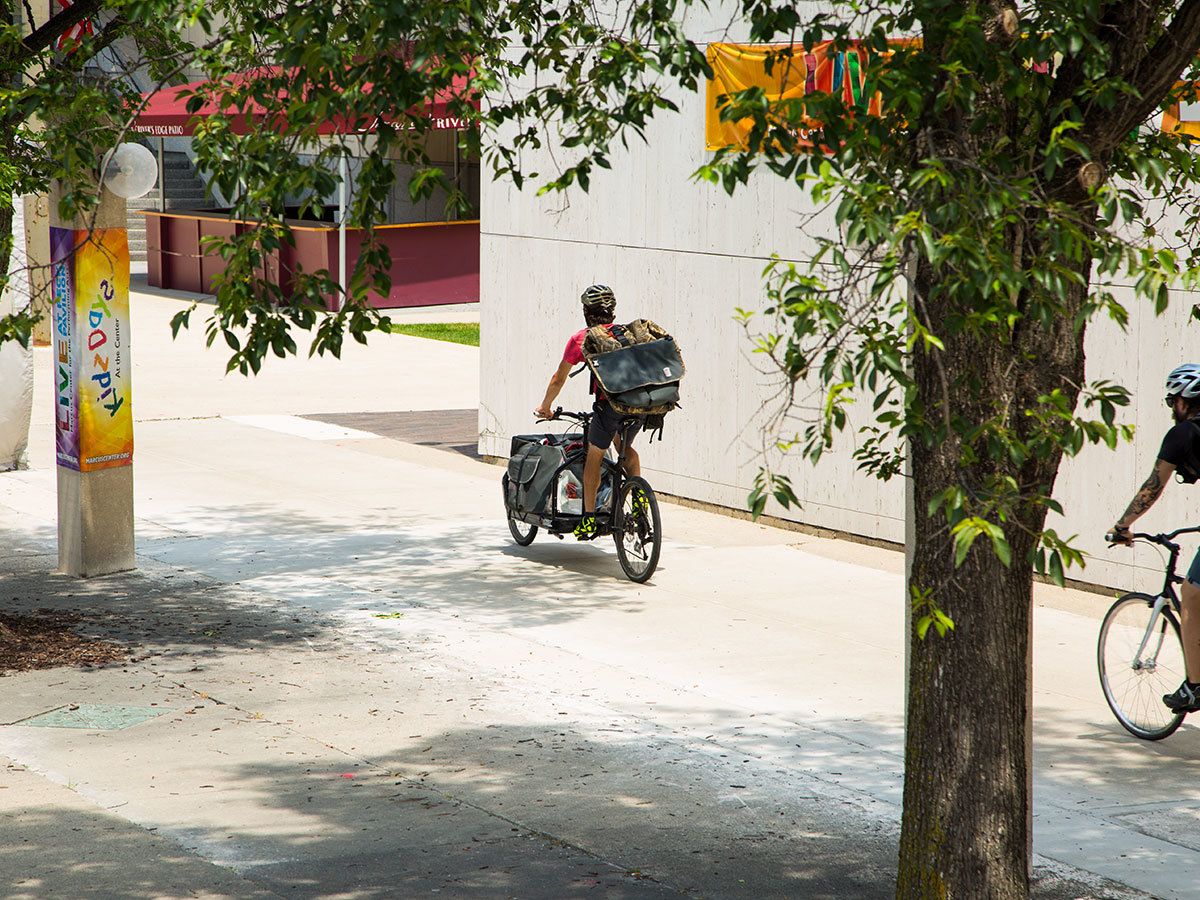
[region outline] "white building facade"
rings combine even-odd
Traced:
[[[778,408],[779,377],[770,375],[734,313],[738,307],[755,311],[766,306],[763,270],[773,255],[804,262],[815,246],[807,235],[834,228],[831,216],[819,212],[802,190],[768,173],[757,175],[731,197],[718,187],[693,181],[692,175],[709,157],[704,141],[705,99],[703,91],[674,95],[680,112],[660,114],[647,131],[647,141],[612,155],[612,169],[595,171],[589,193],[537,197],[535,190],[483,179],[481,210],[481,453],[507,457],[510,435],[538,430],[532,416],[569,336],[583,326],[578,295],[591,282],[610,284],[618,298],[617,321],[649,316],[675,335],[687,365],[682,408],[668,416],[664,442],[641,447],[645,473],[658,491],[743,511],[766,446],[779,434],[763,432],[765,416]],[[1049,523],[1063,535],[1079,534],[1077,543],[1090,557],[1086,569],[1067,572],[1069,577],[1099,585],[1157,588],[1162,570],[1153,550],[1107,549],[1102,538],[1151,469],[1171,417],[1162,400],[1165,374],[1180,361],[1200,361],[1200,325],[1187,325],[1199,297],[1178,290],[1163,317],[1129,298],[1131,322],[1125,333],[1108,321],[1093,323],[1087,339],[1089,379],[1112,378],[1132,391],[1135,403],[1123,419],[1138,426],[1136,442],[1118,448],[1090,447],[1063,466],[1055,494],[1066,510],[1065,520]],[[885,483],[858,471],[852,456],[858,438],[848,429],[817,466],[793,456],[776,469],[791,478],[803,506],[788,511],[771,502],[769,514],[819,528],[898,543],[904,540],[904,491],[901,478]],[[1200,486],[1173,485],[1138,526],[1161,531],[1200,523]],[[590,406],[585,376],[570,382],[559,400],[568,409]],[[691,33],[713,40],[737,40],[722,26],[699,24]],[[551,172],[552,158],[525,158],[529,170]]]

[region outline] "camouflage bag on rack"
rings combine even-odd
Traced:
[[[680,406],[679,383],[685,372],[682,356],[672,336],[650,319],[638,319],[625,325],[597,326],[590,328],[584,340],[582,349],[585,363],[591,373],[594,387],[603,393],[614,410],[624,415],[660,416]]]

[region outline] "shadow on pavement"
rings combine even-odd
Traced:
[[[654,586],[635,586],[624,578],[610,540],[599,546],[547,540],[524,549],[514,546],[503,519],[403,524],[398,527],[394,518],[362,516],[362,521],[347,527],[285,514],[254,514],[247,510],[206,509],[193,511],[194,536],[153,538],[139,541],[139,555],[222,582],[237,584],[322,611],[361,609],[365,604],[386,600],[469,612],[474,622],[517,627],[550,624],[577,618],[598,609],[636,611],[642,608]],[[238,526],[236,536],[220,528],[236,514]]]
[[[708,762],[662,746],[646,749],[634,734],[625,740],[599,743],[558,722],[538,727],[494,725],[425,735],[419,745],[367,760],[371,770],[342,774],[309,764],[251,764],[215,778],[252,794],[271,809],[258,830],[171,828],[168,832],[187,846],[221,846],[251,864],[234,865],[246,878],[287,896],[420,896],[561,898],[581,896],[632,897],[651,896],[861,898],[892,896],[894,845],[886,830],[849,810],[836,811],[820,796],[774,796],[770,785],[715,783]],[[284,836],[276,823],[306,821],[300,832]],[[220,794],[205,799],[219,805]]]
[[[120,897],[135,900],[201,896],[275,897],[228,871],[185,852],[172,841],[152,835],[112,815],[75,809],[68,812],[52,806],[7,807],[0,817],[0,895],[11,900],[40,900],[51,897],[94,898]]]
[[[366,767],[352,779],[305,761],[210,762],[229,788],[181,801],[176,822],[162,833],[272,889],[303,897],[355,892],[355,896],[423,895],[434,888],[452,897],[658,896],[678,891],[709,897],[873,897],[893,894],[896,823],[837,797],[856,787],[844,723],[815,716],[770,735],[727,735],[702,753],[693,739],[647,739],[644,730],[605,729],[551,721],[533,725],[496,721],[467,707],[463,727],[433,732],[386,752],[362,751]],[[344,660],[336,624],[277,602],[280,598],[341,611],[393,599],[468,613],[475,625],[533,625],[570,619],[596,608],[640,609],[644,589],[594,572],[618,571],[613,554],[570,544],[517,549],[508,542],[504,523],[437,522],[400,528],[380,522],[342,531],[322,522],[237,510],[238,533],[224,531],[234,510],[201,509],[197,536],[143,541],[147,571],[81,581],[51,574],[54,559],[28,551],[6,555],[0,606],[70,608],[86,613],[89,631],[173,656],[219,662],[242,649],[297,647]],[[1038,720],[1036,753],[1054,755],[1051,778],[1072,784],[1141,786],[1148,802],[1178,798],[1182,787],[1162,783],[1154,761],[1198,757],[1194,728],[1156,745],[1137,742],[1108,721],[1084,732]],[[23,846],[34,857],[61,858],[66,823],[53,821],[54,812],[27,810],[34,823]],[[266,826],[239,829],[220,814],[227,792],[250,794],[272,811]],[[746,720],[744,709],[660,709],[646,715],[690,715],[689,727]],[[1055,873],[1040,872],[1035,897],[1095,896]],[[877,733],[861,754],[898,741],[900,724],[882,719],[868,723]],[[133,867],[129,897],[169,892]],[[91,839],[99,859],[109,859],[99,825]],[[290,710],[286,695],[267,710],[277,720]],[[569,698],[577,691],[570,684],[552,686]],[[1163,831],[1186,823],[1161,817]],[[12,853],[13,840],[0,840],[0,853]],[[367,728],[350,718],[342,729]]]
[[[150,571],[135,571],[88,579],[71,578],[54,572],[58,559],[43,555],[5,556],[0,563],[10,570],[0,579],[0,610],[26,614],[40,609],[71,610],[83,617],[76,630],[89,636],[116,640],[142,655],[176,654],[201,650],[269,648],[328,636],[327,626],[308,617],[303,622],[284,609],[263,605],[247,592],[195,574],[153,566]]]

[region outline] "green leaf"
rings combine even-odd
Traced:
[[[1050,577],[1054,584],[1061,587],[1065,585],[1065,577],[1062,559],[1058,550],[1054,550],[1049,555],[1048,560]]]

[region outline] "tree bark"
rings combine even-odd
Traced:
[[[20,237],[13,234],[14,210],[12,204],[11,193],[6,202],[0,200],[0,273],[7,275],[14,241]]]
[[[943,898],[973,896],[1013,898],[1027,897],[1026,770],[1025,724],[1027,639],[1032,587],[1031,567],[1023,562],[1030,544],[1010,534],[1015,566],[1006,569],[984,541],[978,541],[961,567],[955,569],[953,544],[943,515],[927,516],[930,501],[948,488],[972,477],[960,467],[960,444],[952,439],[928,448],[915,448],[912,469],[916,511],[914,553],[909,589],[932,591],[935,604],[955,622],[953,630],[940,637],[931,629],[924,640],[909,634],[911,660],[906,730],[904,802],[897,893],[900,898]],[[959,341],[937,359],[925,354],[916,356],[914,374],[929,409],[943,409],[946,383],[976,365],[984,372],[1003,370],[1007,351],[975,341]],[[992,412],[962,397],[953,412],[983,420]]]
[[[972,486],[991,474],[1007,475],[1047,496],[1052,491],[1062,452],[1020,465],[983,458],[964,469],[959,440],[952,438],[928,447],[915,447],[911,464],[916,514],[910,589],[931,590],[936,604],[955,624],[943,637],[931,629],[923,640],[910,633],[909,697],[906,726],[904,802],[897,897],[918,899],[959,897],[1024,898],[1028,896],[1029,847],[1027,721],[1034,537],[1043,527],[1047,510],[1039,504],[1022,505],[1003,527],[1012,553],[1011,567],[1004,566],[985,537],[978,540],[960,567],[955,568],[953,543],[944,514],[926,515],[931,500],[953,485]],[[1059,301],[1064,312],[1049,329],[1030,323],[1014,328],[1007,341],[959,336],[947,341],[945,353],[915,355],[914,374],[922,407],[939,415],[943,409],[975,423],[1010,409],[1006,425],[1021,437],[1029,427],[1022,411],[1036,407],[1038,397],[1058,388],[1075,400],[1084,369],[1083,332],[1073,321],[1085,298],[1085,289],[1073,287]],[[920,265],[915,286],[930,303],[929,317],[937,322],[952,311],[941,303],[927,265]],[[973,374],[984,386],[975,395],[965,387]],[[1090,274],[1090,262],[1082,267],[1085,280]]]

